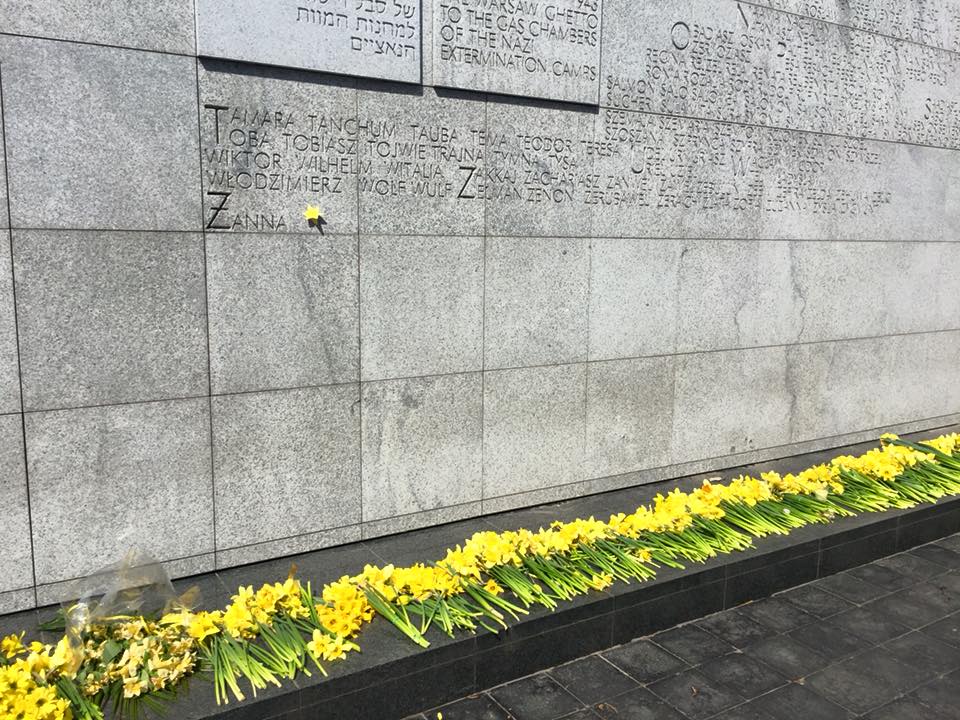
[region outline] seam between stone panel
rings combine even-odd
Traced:
[[[946,415],[924,418],[872,428],[861,429],[846,433],[760,448],[742,453],[699,458],[681,463],[638,469],[630,472],[595,477],[582,481],[553,485],[535,490],[496,496],[492,499],[502,500],[576,486],[585,483],[630,476],[635,474],[677,469],[685,466],[724,460],[774,451],[787,450],[811,444],[839,441],[844,439],[899,427],[911,427],[920,423],[928,423],[946,421],[944,425],[935,425],[928,428],[907,431],[911,433],[921,432],[954,425],[960,418],[960,412]],[[702,471],[685,473],[658,480],[634,483],[625,487],[636,487],[713,472],[721,472],[724,468],[713,470],[708,468]],[[739,462],[728,467],[737,467],[758,462],[773,462],[809,452],[819,452],[819,449],[776,456],[763,460]],[[602,494],[611,490],[593,490],[579,497]],[[825,445],[822,451],[852,443],[842,443],[838,445]],[[535,501],[535,504],[541,504],[561,501],[559,500]]]
[[[7,229],[10,260],[11,298],[17,356],[18,382],[20,404],[21,436],[25,491],[26,495],[31,554],[31,570],[33,581],[32,589],[35,607],[38,602],[36,561],[34,541],[33,518],[27,449],[26,418],[24,411],[24,395],[19,323],[16,294],[16,276],[14,260],[13,228]],[[0,68],[0,125],[3,129],[2,134],[2,149],[4,161],[4,180],[6,191],[6,210],[8,217],[8,224],[12,225],[11,194],[9,178],[9,165],[6,134],[8,125],[5,121],[5,109],[2,79],[2,68]]]
[[[615,357],[581,361],[489,368],[485,372],[476,369],[434,374],[369,379],[363,384],[403,380],[414,380],[464,375],[482,372],[486,373],[530,369],[539,369],[660,358],[678,358],[688,356],[770,349],[800,347],[814,345],[850,343],[891,338],[960,333],[960,328],[943,329],[847,338],[839,338],[791,343],[725,348],[635,356]],[[180,402],[199,399],[238,396],[255,394],[353,386],[358,384],[352,381],[325,384],[270,388],[220,393],[215,393],[211,396],[202,395],[182,396],[146,400],[57,407],[34,408],[22,412],[29,414],[52,412],[65,412],[97,408],[119,407],[168,402]]]
[[[0,32],[0,36],[19,38],[30,40],[38,40],[50,42],[66,43],[94,47],[146,53],[179,57],[192,58],[197,58],[196,52],[179,52],[146,48],[125,46],[102,42],[62,38],[57,38],[38,35],[21,34],[17,33]]]
[[[739,2],[773,12],[800,18],[811,21],[868,34],[878,36],[928,49],[947,53],[953,55],[960,55],[957,51],[936,45],[932,45],[914,40],[909,38],[901,37],[853,25],[849,25],[834,21],[815,17],[772,6],[764,5],[756,0],[739,0]]]
[[[200,224],[202,241],[204,290],[203,307],[206,335],[206,345],[208,384],[207,398],[208,420],[208,438],[212,523],[212,535],[214,559],[214,566],[216,569],[217,535],[217,519],[214,434],[212,387],[212,369],[209,310],[209,283],[207,237],[205,225],[205,208],[203,188],[203,147],[201,102],[199,86],[200,59],[194,56],[195,78],[197,136],[198,144],[198,189],[200,204]]]

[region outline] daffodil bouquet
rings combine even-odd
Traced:
[[[844,456],[795,474],[762,473],[759,478],[741,476],[725,484],[707,481],[690,492],[672,491],[629,513],[615,514],[606,522],[592,518],[552,523],[547,529],[477,533],[435,562],[403,568],[366,566],[360,574],[342,577],[324,586],[319,597],[293,577],[257,589],[242,586],[225,609],[207,612],[182,609],[155,618],[122,614],[85,623],[54,647],[33,643],[24,646],[22,635],[6,637],[0,645],[0,717],[48,720],[101,720],[101,707],[112,703],[119,714],[135,714],[141,702],[151,704],[168,697],[182,680],[198,670],[212,672],[218,702],[244,698],[241,680],[255,692],[299,673],[324,672],[323,663],[338,660],[359,647],[352,640],[379,613],[418,645],[427,646],[426,632],[432,625],[451,635],[457,630],[502,629],[536,604],[551,609],[576,596],[607,587],[614,582],[647,581],[662,566],[678,567],[753,546],[753,539],[860,513],[907,507],[960,493],[960,435],[953,434],[914,444],[889,434],[881,437],[881,446],[858,457]]]

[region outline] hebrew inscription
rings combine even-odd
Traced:
[[[277,0],[267,3],[257,0],[197,0],[198,54],[205,56],[414,83],[421,80],[421,25],[420,0]]]
[[[597,104],[599,95],[602,0],[428,0],[433,3],[433,71],[436,84],[451,87],[531,97]]]
[[[899,40],[730,0],[680,0],[666,7],[627,0],[607,0],[604,40],[602,104],[612,108],[647,111],[948,147],[960,147],[960,55]]]
[[[931,46],[960,52],[960,2],[956,0],[926,0],[919,2],[912,0],[761,0],[760,4],[774,8],[831,22],[896,37]]]

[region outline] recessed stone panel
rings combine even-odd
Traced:
[[[264,64],[416,83],[421,80],[421,29],[420,0],[278,0],[264,4],[259,0],[197,0],[197,25],[198,55]]]
[[[433,82],[439,85],[481,91],[592,104],[596,104],[599,96],[602,0],[559,0],[549,3],[527,0],[503,2],[496,0],[423,0],[432,4],[432,26]]]
[[[960,56],[954,53],[732,0],[677,0],[667,5],[631,0],[606,0],[603,42],[603,89],[600,103],[608,107],[909,142],[948,147],[960,146],[960,107],[956,98],[960,80]]]
[[[84,576],[122,558],[130,550],[138,547],[162,562],[213,552],[214,545],[208,399],[198,399],[26,414],[25,418],[37,584],[51,583]]]
[[[480,501],[482,487],[482,379],[480,373],[363,383],[363,521],[374,521]]]
[[[479,237],[433,237],[363,236],[360,242],[362,379],[370,380],[475,371],[483,368],[483,242]]]
[[[360,523],[360,454],[358,385],[340,386],[215,397],[212,402],[218,550],[314,533]]]
[[[920,2],[911,2],[903,0],[807,0],[759,0],[759,4],[801,15],[949,50],[960,51],[960,3],[955,0],[924,0]]]
[[[358,380],[359,356],[357,274],[357,238],[350,236],[321,236],[317,234],[212,234],[207,235],[207,269],[211,383],[214,394],[341,383]]]
[[[157,0],[139,3],[133,9],[128,0],[60,0],[51,3],[40,0],[18,0],[0,4],[0,27],[6,33],[176,53],[193,54],[195,42],[194,9],[192,0]]]
[[[200,212],[197,127],[196,60],[188,57],[63,42],[0,35],[0,63],[3,67],[4,117],[12,228],[199,230]]]
[[[32,410],[196,396],[208,393],[203,244],[200,234],[16,230],[13,235],[18,319],[25,409]]]
[[[351,80],[280,69],[267,69],[208,61],[200,69],[201,136],[204,212],[204,228],[209,232],[312,232],[316,234],[351,234],[357,231],[357,177],[359,173],[358,136],[355,83]],[[320,208],[324,216],[321,226],[314,225],[303,215],[309,204]]]
[[[775,238],[886,240],[956,240],[953,230],[960,221],[960,178],[955,151],[657,115],[608,108],[600,109],[592,150],[596,161],[568,212],[591,215],[596,236]],[[553,158],[546,152],[526,152],[525,159],[548,167]]]
[[[463,92],[380,84],[367,81],[360,84],[358,145],[360,156],[359,200],[360,228],[363,233],[390,234],[447,234],[478,235],[483,233],[484,223],[483,189],[486,183],[485,138],[484,127],[485,105],[482,99]]]
[[[30,516],[26,482],[22,420],[19,414],[0,416],[0,487],[0,542],[5,550],[0,555],[0,593],[32,587],[34,583],[30,534]]]

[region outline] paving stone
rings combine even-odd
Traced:
[[[665,703],[647,689],[640,688],[594,705],[593,710],[604,720],[669,720],[686,720],[685,716],[672,707]]]
[[[426,716],[435,719],[440,713],[445,720],[509,720],[511,716],[487,694],[481,694],[469,697],[430,711]]]
[[[911,585],[913,581],[906,576],[888,567],[876,563],[872,563],[848,570],[849,575],[892,592]]]
[[[866,648],[870,643],[830,622],[824,622],[795,630],[788,635],[793,638],[831,659],[836,660]]]
[[[560,666],[550,671],[550,675],[575,697],[587,704],[592,704],[628,691],[637,687],[636,681],[629,677],[616,667],[605,661],[599,656],[591,656]]]
[[[805,684],[827,699],[858,714],[862,714],[889,702],[912,687],[901,688],[890,681],[889,672],[881,673],[872,671],[864,662],[881,654],[869,651],[832,666],[807,678]],[[905,674],[909,669],[891,660],[896,670]],[[912,676],[916,680],[916,670]]]
[[[909,551],[908,554],[953,570],[960,568],[960,553],[939,546],[935,544],[930,544],[915,548]]]
[[[936,680],[929,684],[917,689],[912,695],[918,699],[926,706],[948,718],[956,718],[958,708],[960,708],[960,672],[955,672],[950,675]]]
[[[810,689],[798,684],[792,683],[782,688],[778,689],[753,701],[753,705],[758,706],[776,720],[848,720],[848,712],[843,708],[822,697]]]
[[[737,611],[778,633],[788,632],[818,619],[779,597],[771,597],[754,602],[739,606]]]
[[[494,699],[518,720],[551,720],[573,712],[583,707],[582,703],[561,687],[555,680],[544,674],[539,674],[513,682],[495,689],[489,692]]]
[[[818,580],[815,585],[847,600],[853,603],[860,604],[867,602],[887,593],[885,589],[859,579],[848,573],[842,572]]]
[[[916,697],[907,696],[898,699],[880,708],[874,710],[864,716],[864,720],[948,720],[948,718],[920,702]]]
[[[955,647],[960,648],[960,612],[923,628],[922,632],[943,642]]]
[[[674,628],[657,634],[652,637],[653,641],[678,657],[693,665],[699,664],[708,659],[732,652],[735,648],[729,643],[694,625],[687,625]]]
[[[904,575],[917,579],[928,579],[946,572],[946,568],[941,565],[929,561],[909,553],[903,553],[879,559],[876,564],[891,568]]]
[[[831,618],[831,622],[861,638],[875,644],[881,643],[909,632],[909,628],[897,622],[886,615],[864,608],[853,608]]]
[[[836,595],[811,584],[802,586],[785,592],[778,596],[807,612],[819,618],[826,618],[853,607],[853,604]]]
[[[914,632],[886,643],[883,648],[903,664],[920,669],[931,674],[950,672],[960,667],[960,648],[949,645],[925,633]]]
[[[678,675],[658,681],[650,686],[650,690],[688,717],[697,720],[709,717],[742,702],[744,698],[726,687],[709,679],[695,669],[686,671]]]
[[[781,674],[762,664],[748,655],[739,653],[732,653],[707,662],[700,667],[701,672],[720,686],[727,688],[748,699],[753,698],[787,683],[787,681]]]
[[[726,611],[714,615],[697,622],[697,626],[706,630],[735,646],[741,648],[774,634],[774,632],[737,611]]]
[[[881,598],[863,606],[868,609],[887,615],[900,623],[912,628],[918,628],[941,619],[946,614],[928,599],[914,593],[907,589]]]
[[[756,644],[747,649],[747,654],[757,658],[778,671],[791,680],[797,680],[826,666],[830,662],[827,658],[787,635],[767,639]]]
[[[753,702],[749,702],[733,708],[718,715],[715,720],[772,720],[772,716],[760,708]]]
[[[604,657],[638,681],[645,684],[678,672],[688,667],[687,663],[649,640],[641,639],[613,649],[603,653]]]

